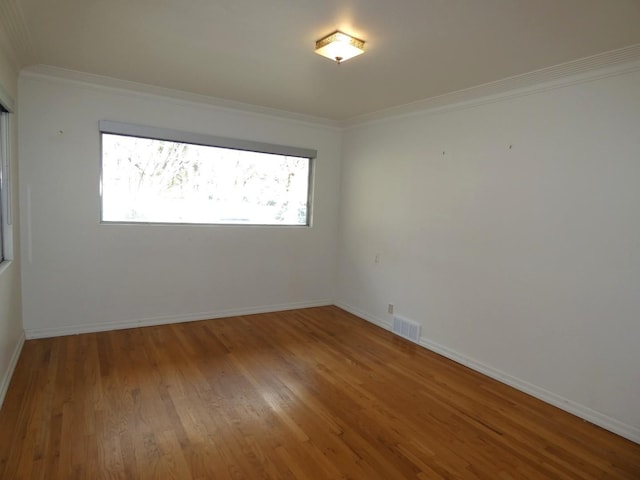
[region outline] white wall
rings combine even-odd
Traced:
[[[336,261],[341,132],[335,128],[134,92],[99,86],[25,71],[19,80],[20,122],[20,180],[23,202],[30,207],[23,208],[23,257],[24,323],[27,336],[33,337],[193,319],[332,303]],[[99,223],[99,144],[98,121],[102,119],[317,149],[313,228],[225,226],[185,226],[113,225]]]
[[[640,183],[640,71],[628,73],[470,107],[391,118],[350,128],[345,134],[343,155],[338,296],[340,305],[382,325],[388,325],[387,303],[395,304],[395,313],[422,324],[422,343],[619,432],[640,442]]]
[[[18,202],[17,129],[15,119],[15,114],[11,114],[10,131],[12,135],[10,147],[11,174],[13,199],[12,205],[13,213],[13,240],[14,260],[0,265],[0,405],[2,404],[9,382],[24,340],[21,316],[21,295],[18,224]],[[0,86],[4,92],[11,100],[15,100],[17,91],[17,73],[11,65],[4,51],[0,48]]]

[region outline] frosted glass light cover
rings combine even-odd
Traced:
[[[364,41],[358,39],[350,36],[339,31],[337,31],[321,39],[316,42],[316,53],[339,63],[343,62],[349,59],[364,53]]]

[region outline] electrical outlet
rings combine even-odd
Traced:
[[[388,303],[388,312],[389,314],[393,314],[394,309],[394,305],[390,303],[389,305]]]

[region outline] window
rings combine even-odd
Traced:
[[[232,224],[310,226],[311,208],[312,162],[317,153],[313,150],[268,144],[103,121],[100,126],[102,141],[102,221],[126,223]]]
[[[10,192],[10,175],[9,140],[9,112],[0,104],[0,263],[12,259],[12,236],[11,232],[12,218],[12,214],[10,206],[10,201],[11,197]]]

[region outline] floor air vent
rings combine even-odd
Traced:
[[[400,317],[394,316],[392,329],[393,333],[412,341],[418,343],[420,335],[420,325],[414,322]]]

